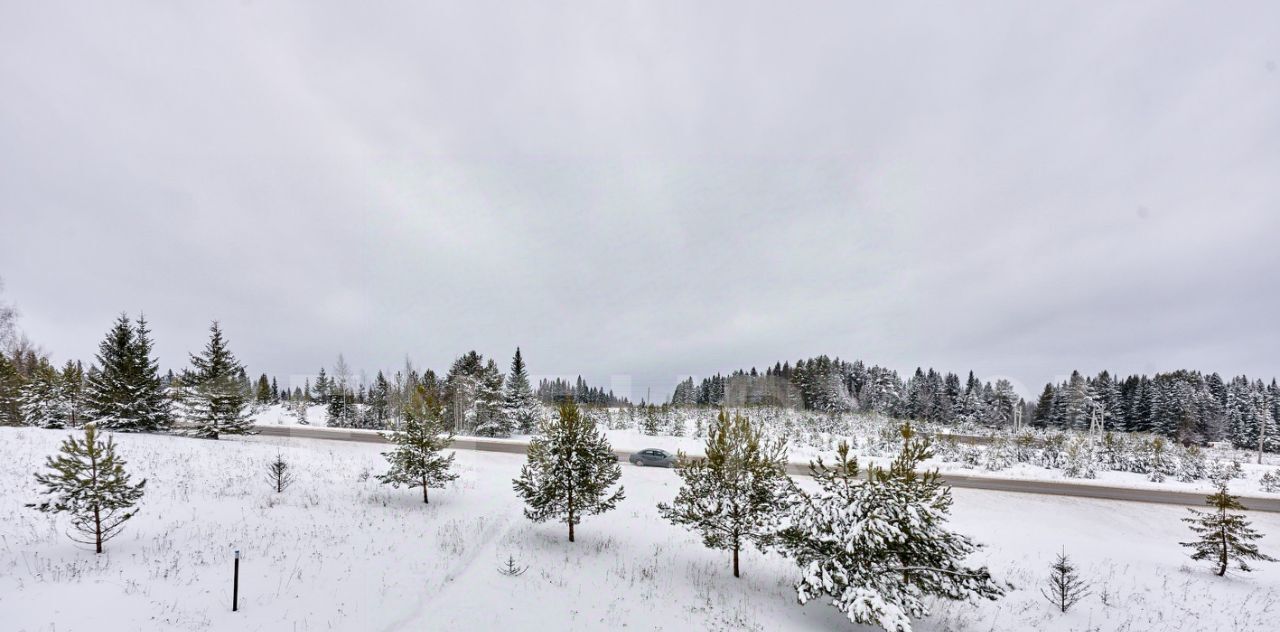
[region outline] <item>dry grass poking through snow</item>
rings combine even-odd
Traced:
[[[417,492],[382,487],[373,477],[384,469],[379,446],[298,440],[207,441],[148,435],[120,435],[116,439],[133,475],[150,479],[140,514],[100,557],[68,541],[61,532],[64,522],[21,507],[36,498],[32,475],[66,432],[2,428],[0,444],[8,458],[0,461],[0,609],[4,630],[449,630],[526,629],[813,630],[856,629],[826,604],[795,605],[790,562],[775,555],[746,554],[740,581],[731,578],[726,554],[705,550],[695,536],[661,521],[653,505],[674,496],[678,480],[668,471],[623,466],[628,498],[613,514],[586,519],[571,546],[561,525],[528,523],[510,484],[523,460],[513,455],[459,452],[460,479],[423,505]],[[1187,564],[1177,541],[1186,537],[1178,507],[957,490],[956,528],[990,545],[977,555],[1019,588],[998,603],[941,604],[919,630],[1269,630],[1280,615],[1280,565],[1263,564],[1253,576],[1220,579]],[[1036,591],[1049,559],[1063,545],[1094,583],[1095,595],[1066,616],[1052,611]],[[277,496],[264,479],[264,468],[279,450],[296,470],[297,483]],[[243,550],[241,613],[230,613],[231,551]],[[1256,515],[1266,551],[1280,554],[1280,515]],[[528,571],[515,578],[497,572],[509,556]]]

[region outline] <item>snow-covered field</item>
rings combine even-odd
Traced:
[[[0,629],[21,631],[114,630],[688,630],[858,630],[825,603],[798,606],[790,586],[797,572],[787,559],[753,552],[744,555],[742,579],[732,578],[727,554],[704,549],[695,535],[661,521],[654,506],[675,496],[678,479],[669,471],[622,466],[627,499],[611,514],[586,519],[571,545],[561,525],[528,523],[510,486],[524,459],[515,455],[460,451],[456,460],[462,477],[423,506],[416,492],[383,487],[372,477],[384,468],[379,445],[263,438],[211,441],[152,435],[117,435],[118,444],[135,476],[149,478],[141,513],[100,557],[64,538],[65,518],[52,518],[21,506],[37,498],[32,473],[67,433],[62,431],[0,428],[0,576]],[[1257,573],[1220,579],[1189,562],[1178,542],[1189,536],[1178,507],[956,489],[955,527],[987,545],[976,557],[1017,588],[998,602],[940,603],[919,630],[1275,630],[1280,619],[1280,564],[1261,564]],[[1054,611],[1037,592],[1052,556],[1064,546],[1094,585],[1094,595],[1065,616]],[[281,496],[268,489],[263,470],[278,450],[297,467],[298,482]],[[1280,553],[1280,514],[1252,514],[1264,552]],[[230,612],[232,550],[242,550],[241,612]],[[511,578],[496,570],[511,555],[527,572]]]

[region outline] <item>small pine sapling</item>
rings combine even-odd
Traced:
[[[383,453],[389,462],[390,468],[387,473],[378,477],[381,482],[397,488],[402,484],[410,488],[422,487],[424,505],[429,502],[428,489],[432,487],[440,488],[459,476],[451,470],[455,456],[452,452],[446,456],[442,452],[451,446],[454,436],[445,426],[443,407],[433,393],[420,386],[404,412],[404,420],[398,430],[384,436],[397,446],[393,451]]]
[[[54,472],[47,474],[36,474],[36,481],[45,487],[44,493],[52,498],[42,503],[32,503],[25,506],[47,513],[68,513],[71,518],[71,528],[77,535],[67,534],[74,541],[84,544],[94,544],[97,553],[103,553],[103,544],[120,533],[125,523],[138,513],[134,508],[144,494],[145,478],[134,486],[124,468],[126,462],[117,455],[113,438],[109,437],[105,443],[99,441],[94,423],[84,425],[84,440],[77,440],[73,434],[63,442],[58,457],[48,457],[45,465]]]
[[[1058,554],[1056,561],[1051,566],[1050,575],[1045,585],[1041,589],[1042,595],[1064,614],[1090,593],[1088,584],[1079,577],[1075,567],[1071,562],[1064,549],[1062,553]]]
[[[523,574],[527,571],[527,566],[522,567],[517,564],[512,555],[509,555],[504,565],[498,568],[498,572],[506,576],[513,577],[517,577]]]
[[[291,485],[294,480],[294,476],[289,464],[285,461],[280,453],[278,453],[276,459],[269,463],[267,469],[267,480],[277,493],[281,493]]]
[[[1224,576],[1234,561],[1239,571],[1246,572],[1254,570],[1248,565],[1248,561],[1277,561],[1271,557],[1260,552],[1253,542],[1262,536],[1253,530],[1245,515],[1228,512],[1245,510],[1236,497],[1230,494],[1226,480],[1219,479],[1216,483],[1219,489],[1213,494],[1208,496],[1206,502],[1214,511],[1204,512],[1191,509],[1192,517],[1183,519],[1199,537],[1197,541],[1180,543],[1193,550],[1191,557],[1195,561],[1210,560],[1216,575]]]
[[[1267,493],[1280,493],[1280,470],[1264,473],[1260,479],[1260,486],[1262,490]]]

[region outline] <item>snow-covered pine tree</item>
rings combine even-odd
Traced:
[[[45,487],[44,494],[51,497],[44,502],[25,505],[42,512],[70,514],[72,529],[85,539],[71,538],[77,542],[95,545],[97,554],[103,552],[103,543],[119,534],[125,522],[136,515],[135,505],[141,499],[146,480],[133,485],[124,468],[126,462],[116,454],[113,439],[109,436],[105,444],[98,439],[95,423],[85,424],[83,441],[71,435],[61,445],[59,456],[46,458],[46,466],[53,472],[46,474],[36,473],[36,481]]]
[[[41,361],[34,370],[31,377],[21,390],[20,402],[22,419],[28,425],[44,428],[64,428],[70,424],[70,407],[62,376],[46,361]]]
[[[455,453],[443,454],[452,444],[454,437],[445,424],[444,407],[433,394],[419,387],[405,406],[403,422],[397,431],[382,435],[397,447],[382,455],[388,459],[390,467],[387,473],[378,477],[381,482],[397,488],[403,484],[410,489],[421,486],[424,504],[429,502],[428,490],[432,487],[441,488],[447,483],[456,479],[458,475],[451,471]]]
[[[497,437],[509,437],[514,429],[512,421],[505,411],[503,388],[504,378],[494,360],[490,359],[479,376],[475,395],[476,423],[475,432],[478,436]]]
[[[151,358],[152,343],[145,319],[140,317],[135,327],[125,314],[121,314],[99,347],[97,358],[97,370],[90,372],[86,396],[88,412],[92,418],[98,420],[99,429],[132,432],[151,432],[168,428],[171,418],[169,401],[165,394],[156,361]]]
[[[749,543],[763,552],[770,543],[789,502],[790,479],[785,474],[786,445],[784,441],[767,439],[762,429],[745,416],[721,411],[714,425],[709,429],[705,447],[705,457],[693,458],[680,455],[676,472],[684,482],[672,505],[658,504],[660,514],[673,523],[699,532],[706,547],[731,551],[733,575],[739,577],[739,552]]]
[[[363,415],[361,427],[373,429],[387,429],[390,416],[390,385],[383,372],[379,371],[368,391],[366,400],[367,405]]]
[[[223,435],[248,434],[252,426],[247,410],[247,395],[240,380],[243,368],[229,349],[218,322],[214,321],[210,328],[210,339],[201,354],[189,356],[193,368],[183,376],[185,416],[196,425],[194,435],[202,437],[216,439]]]
[[[910,632],[912,618],[928,615],[926,597],[941,597],[956,600],[978,597],[992,600],[1003,594],[1003,588],[992,580],[987,568],[967,568],[962,561],[977,548],[968,538],[945,528],[951,502],[950,490],[935,471],[920,473],[915,468],[931,454],[928,440],[915,434],[909,424],[902,426],[903,449],[888,469],[873,468],[864,484],[856,484],[858,465],[848,454],[848,444],[838,446],[836,467],[828,468],[819,460],[810,468],[821,490],[811,495],[793,487],[796,499],[790,525],[780,533],[779,542],[783,552],[797,560],[804,576],[796,583],[797,597],[802,604],[825,595],[854,623],[876,625],[894,632]]]
[[[351,371],[343,355],[339,354],[334,370],[334,375],[328,381],[325,392],[326,398],[326,425],[333,427],[353,427],[356,423],[358,411],[357,406],[357,397],[352,387]]]
[[[556,417],[543,421],[539,434],[531,440],[520,477],[513,481],[513,487],[526,504],[525,516],[535,522],[555,520],[568,524],[569,542],[575,540],[575,526],[584,516],[595,515],[614,509],[624,497],[623,487],[610,491],[621,477],[621,470],[610,445],[593,421],[583,415],[572,397],[566,397],[560,405]]]
[[[661,433],[662,429],[661,419],[657,413],[656,407],[651,404],[642,405],[643,412],[643,416],[640,422],[640,430],[645,434],[651,436],[655,436]]]
[[[525,434],[532,433],[536,428],[541,412],[541,407],[532,390],[529,379],[527,369],[521,354],[521,350],[517,348],[511,364],[510,372],[506,379],[504,399],[505,413],[508,419],[508,425],[516,431]]]
[[[15,366],[4,354],[0,352],[0,426],[11,425],[21,425],[23,421],[21,407],[21,401],[23,381]]]
[[[1089,594],[1088,584],[1080,578],[1075,566],[1071,562],[1064,549],[1057,557],[1055,562],[1051,566],[1050,576],[1041,590],[1042,595],[1064,614],[1073,606]]]
[[[330,384],[325,371],[324,367],[320,367],[314,388],[315,402],[324,405],[329,404],[329,388]]]
[[[1180,543],[1193,550],[1191,557],[1195,561],[1208,560],[1212,563],[1215,575],[1224,576],[1234,561],[1239,571],[1248,572],[1253,569],[1248,565],[1248,561],[1277,561],[1271,557],[1260,552],[1252,541],[1262,537],[1251,526],[1244,514],[1228,512],[1245,510],[1236,497],[1229,493],[1227,480],[1219,477],[1216,481],[1217,491],[1207,497],[1206,503],[1215,510],[1207,512],[1190,509],[1193,517],[1183,519],[1199,537],[1197,541]]]
[[[135,324],[135,331],[132,364],[135,371],[135,388],[137,392],[137,403],[136,408],[139,419],[139,428],[148,431],[166,430],[171,426],[173,417],[171,405],[158,365],[158,360],[153,358],[154,341],[144,315],[140,314]]]
[[[264,406],[272,402],[270,387],[270,380],[264,372],[257,380],[254,392],[254,402],[259,405]]]

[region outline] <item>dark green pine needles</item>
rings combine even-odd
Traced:
[[[396,446],[394,450],[382,454],[387,458],[390,467],[387,473],[378,477],[381,482],[397,487],[404,485],[410,488],[422,487],[423,503],[429,503],[428,489],[432,487],[440,488],[459,476],[450,471],[455,457],[453,453],[445,455],[441,452],[450,447],[454,438],[452,433],[445,428],[443,408],[435,396],[420,385],[405,410],[403,423],[397,431],[384,436]]]
[[[1219,576],[1225,575],[1233,560],[1241,572],[1252,571],[1247,561],[1276,561],[1275,559],[1260,552],[1252,541],[1262,537],[1250,525],[1243,514],[1227,513],[1232,510],[1240,511],[1245,510],[1236,497],[1229,494],[1226,480],[1219,480],[1217,492],[1207,497],[1207,504],[1216,510],[1209,512],[1189,510],[1194,516],[1183,519],[1200,538],[1195,541],[1181,544],[1193,550],[1192,560],[1208,560],[1212,562],[1215,574]]]
[[[513,487],[526,503],[525,516],[535,522],[556,520],[567,523],[570,543],[576,538],[574,528],[583,516],[599,514],[613,509],[624,497],[623,488],[609,491],[621,477],[621,471],[611,447],[592,419],[583,416],[573,398],[567,398],[560,406],[557,417],[543,423],[540,436],[534,438],[529,445],[526,464],[522,469],[520,477],[513,481]]]
[[[752,543],[762,551],[769,545],[789,505],[790,482],[785,473],[786,447],[784,442],[767,440],[761,428],[744,416],[735,414],[732,419],[722,410],[709,433],[705,447],[706,457],[689,460],[681,453],[677,472],[684,483],[673,503],[658,505],[661,515],[673,523],[700,532],[707,547],[732,551],[733,576],[739,577],[739,553],[746,543]]]
[[[80,441],[73,435],[63,442],[58,456],[48,458],[46,464],[52,473],[35,475],[37,482],[45,487],[44,493],[51,497],[46,502],[26,506],[47,513],[68,513],[71,518],[71,528],[77,535],[67,534],[76,542],[95,545],[97,554],[103,552],[103,543],[119,534],[124,524],[137,513],[134,507],[143,494],[145,479],[133,486],[124,468],[125,463],[116,453],[113,439],[109,437],[105,443],[98,440],[95,424],[86,424],[84,440]]]

